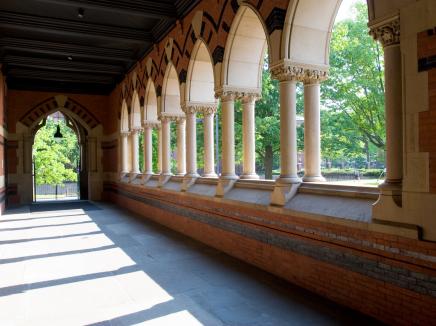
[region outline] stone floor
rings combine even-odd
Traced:
[[[10,210],[0,217],[0,325],[163,325],[324,325],[375,324],[372,320],[305,291],[208,247],[107,204],[94,205],[86,202],[60,204],[42,204]]]

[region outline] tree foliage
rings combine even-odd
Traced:
[[[77,168],[79,161],[79,148],[77,138],[73,130],[67,126],[64,120],[60,120],[57,124],[49,116],[45,121],[45,125],[40,128],[36,134],[33,147],[33,159],[35,167],[35,180],[36,184],[48,184],[52,185],[61,184],[68,181],[77,182]],[[56,131],[58,123],[63,137],[58,143],[53,136]]]
[[[383,149],[385,145],[384,89],[383,56],[378,44],[372,40],[367,31],[367,8],[365,3],[356,3],[354,9],[355,19],[348,19],[337,23],[334,28],[330,45],[330,78],[322,84],[322,101],[326,110],[322,115],[322,141],[323,155],[332,158],[341,156],[352,157],[365,152],[365,148],[373,147]],[[368,142],[374,146],[367,146]]]

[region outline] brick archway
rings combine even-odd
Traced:
[[[35,123],[39,121],[44,117],[53,112],[59,109],[64,109],[70,112],[79,118],[84,124],[87,128],[92,129],[99,125],[100,121],[85,107],[73,99],[62,95],[50,97],[39,103],[26,112],[19,120],[23,124],[28,127],[35,125]]]

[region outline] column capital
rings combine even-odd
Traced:
[[[262,90],[259,88],[246,88],[234,87],[225,85],[220,88],[215,90],[215,97],[217,98],[221,98],[223,102],[224,101],[228,101],[238,99],[240,99],[246,96],[254,96],[258,98],[261,98],[261,94]]]
[[[171,122],[173,121],[178,122],[182,120],[185,120],[185,115],[177,114],[173,114],[161,113],[159,116],[159,120],[162,122]]]
[[[131,131],[126,131],[124,130],[120,132],[120,135],[125,137],[129,136],[130,132]]]
[[[400,18],[398,14],[396,15],[375,20],[375,21],[368,23],[369,30],[369,34],[377,41],[381,43],[383,47],[391,46],[392,45],[396,45],[400,43]]]
[[[305,85],[316,84],[320,83],[328,78],[328,73],[326,70],[318,69],[314,68],[316,69],[306,69],[304,73],[303,82]]]
[[[183,105],[182,106],[182,110],[187,114],[201,113],[206,114],[212,114],[216,112],[218,104],[216,103],[212,103],[192,102],[188,102]]]
[[[329,67],[326,65],[313,65],[301,63],[292,62],[288,60],[281,60],[271,65],[270,70],[272,77],[282,82],[287,81],[301,81],[305,83],[316,83],[320,82],[324,80],[328,77],[328,71]]]
[[[159,129],[160,127],[160,122],[158,121],[146,121],[148,120],[144,121],[143,122],[142,124],[144,129],[147,128],[156,129],[154,128]]]
[[[141,127],[135,126],[137,127],[133,127],[131,131],[131,133],[132,135],[137,134],[143,130],[143,128]]]

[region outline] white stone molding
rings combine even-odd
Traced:
[[[368,26],[370,29],[369,34],[377,41],[378,41],[385,47],[393,45],[396,45],[400,43],[400,18],[398,14],[387,18],[386,17],[379,19],[368,24]]]
[[[301,81],[307,83],[317,83],[322,81],[328,78],[328,71],[329,67],[327,66],[312,65],[300,63],[295,63],[288,60],[283,60],[271,65],[270,70],[272,77],[280,81]]]

